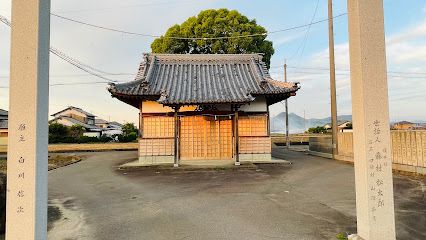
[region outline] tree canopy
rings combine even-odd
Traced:
[[[154,40],[151,47],[153,53],[200,54],[221,54],[260,53],[264,54],[263,60],[269,68],[270,64],[270,59],[274,52],[273,46],[271,41],[266,40],[266,35],[221,39],[174,39],[169,37],[198,38],[205,38],[228,37],[256,34],[266,34],[267,32],[264,27],[257,25],[256,20],[249,20],[246,16],[242,15],[236,10],[218,9],[219,10],[212,9],[202,11],[196,16],[191,17],[181,24],[177,24],[169,28],[164,36]]]

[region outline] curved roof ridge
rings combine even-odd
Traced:
[[[283,100],[294,94],[300,87],[293,83],[283,83],[272,79],[266,66],[260,54],[144,54],[144,58],[139,67],[139,71],[136,80],[121,84],[110,84],[108,90],[113,96],[138,108],[137,101],[142,100],[158,101],[166,105],[180,105],[226,103],[247,103],[253,101],[255,97],[263,95],[270,99],[269,103]]]

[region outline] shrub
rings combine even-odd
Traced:
[[[113,141],[113,138],[109,136],[105,135],[102,135],[99,139],[99,141],[104,143]]]
[[[85,131],[85,128],[82,126],[78,125],[74,125],[70,127],[69,128],[69,135],[74,138],[78,138],[78,137],[82,136]]]
[[[320,126],[316,126],[318,127],[313,127],[309,128],[307,132],[310,133],[326,133],[327,131],[324,127]]]
[[[122,126],[122,134],[126,136],[132,133],[136,133],[137,136],[138,134],[138,130],[135,126],[134,123],[127,123]]]
[[[51,123],[49,126],[49,135],[56,136],[65,136],[69,134],[69,130],[67,126],[57,123]]]
[[[121,142],[132,142],[136,140],[138,136],[137,133],[133,132],[132,132],[127,135],[118,135],[118,141]]]

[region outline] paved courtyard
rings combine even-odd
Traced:
[[[116,168],[121,164],[130,161],[136,157],[136,152],[116,152],[82,153],[87,159],[79,163],[49,172],[49,185],[50,219],[53,224],[48,239],[220,239],[335,239],[336,234],[345,232],[356,233],[355,201],[353,165],[307,155],[302,152],[289,152],[279,149],[274,149],[274,156],[290,160],[292,165],[279,164],[250,166],[241,168],[200,170],[148,168],[135,170],[121,170]],[[395,175],[394,180],[398,239],[426,239],[426,206],[425,191],[426,179]]]

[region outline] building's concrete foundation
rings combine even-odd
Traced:
[[[240,162],[269,162],[273,159],[272,158],[270,153],[265,153],[267,154],[239,154],[239,158]]]
[[[139,163],[141,166],[146,165],[150,165],[167,164],[173,164],[174,162],[174,156],[140,156],[139,159]]]

